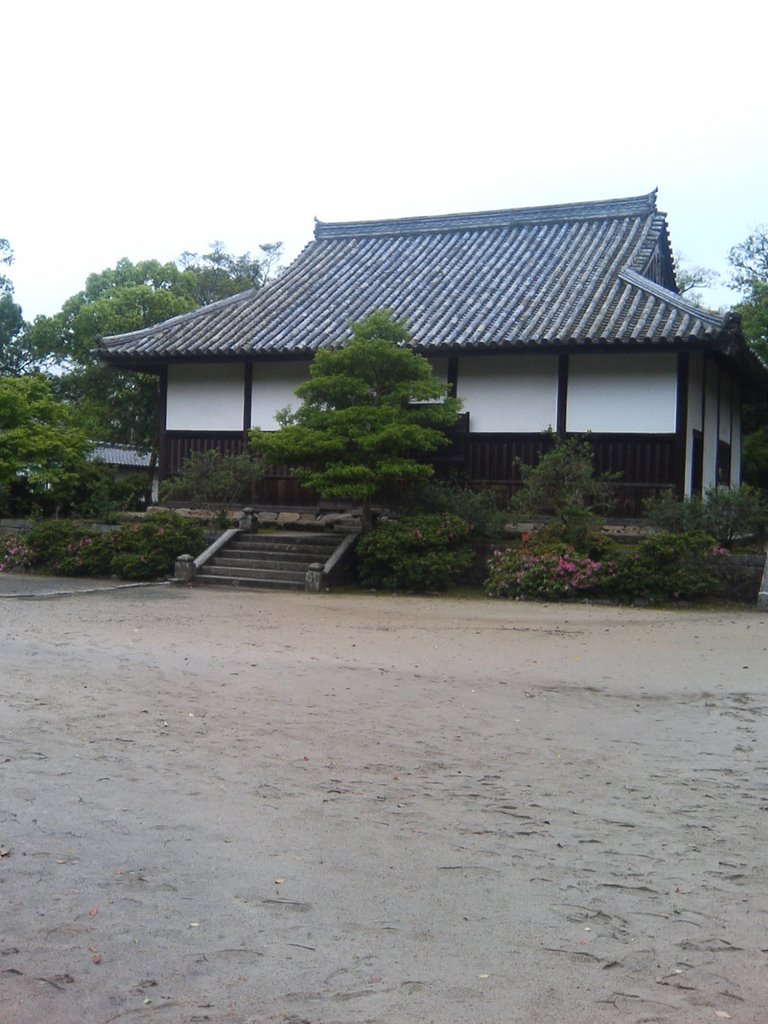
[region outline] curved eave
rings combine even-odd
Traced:
[[[764,373],[768,371],[746,347],[739,335],[727,330],[719,330],[702,334],[673,334],[667,337],[645,336],[624,337],[601,335],[587,337],[569,336],[542,337],[533,339],[486,337],[474,340],[466,337],[458,344],[436,343],[414,343],[414,350],[426,356],[443,356],[467,354],[546,351],[562,353],[590,350],[598,351],[615,350],[633,351],[648,350],[689,351],[696,348],[720,352],[731,358],[738,358],[740,353],[756,362]],[[316,353],[317,347],[296,345],[289,349],[266,349],[217,352],[155,353],[151,354],[127,353],[101,348],[96,350],[100,363],[109,366],[155,373],[170,363],[207,363],[211,364],[268,361],[291,361],[311,359]]]

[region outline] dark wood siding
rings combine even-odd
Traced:
[[[246,435],[242,432],[206,432],[194,433],[168,431],[166,436],[167,470],[165,476],[178,474],[185,459],[192,453],[217,450],[226,455],[238,455],[245,449]],[[254,486],[253,493],[246,499],[265,506],[293,507],[300,506],[311,506],[317,504],[317,497],[314,492],[302,487],[286,466],[273,466],[266,469],[264,475]]]
[[[553,436],[542,434],[483,434],[467,432],[468,419],[462,417],[447,446],[440,450],[434,460],[437,477],[444,479],[457,479],[477,489],[494,488],[503,504],[520,486],[519,464],[533,465],[554,443]],[[615,515],[634,517],[641,516],[643,500],[676,486],[676,434],[591,434],[589,439],[594,451],[595,468],[599,474],[617,474]],[[189,453],[217,449],[226,454],[238,455],[244,448],[246,435],[242,432],[192,433],[168,431],[166,435],[167,475],[177,473]],[[299,485],[286,466],[269,467],[255,487],[252,501],[271,506],[308,506],[317,504],[317,495]]]
[[[589,438],[594,454],[595,469],[600,475],[610,474],[618,476],[614,486],[616,497],[615,515],[638,518],[642,513],[642,503],[646,498],[659,495],[676,484],[676,435],[606,434],[592,434]],[[547,434],[478,434],[454,435],[451,450],[451,472],[477,489],[485,487],[495,489],[501,498],[509,498],[520,486],[519,463],[534,465],[543,453],[551,448],[554,439]],[[439,457],[436,466],[440,476],[448,476]]]
[[[164,467],[165,475],[173,475],[179,472],[184,461],[190,454],[212,450],[217,450],[227,455],[239,455],[243,450],[245,441],[243,431],[229,432],[207,432],[193,433],[177,431],[167,431],[165,436],[167,456]]]

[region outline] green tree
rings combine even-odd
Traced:
[[[751,348],[764,363],[768,366],[768,226],[758,226],[746,240],[730,250],[729,259],[732,269],[731,283],[742,292],[742,300],[734,309],[740,315],[744,334]],[[745,408],[744,419],[743,476],[746,483],[768,490],[768,429],[764,404]]]
[[[252,453],[244,452],[236,456],[227,456],[215,449],[202,452],[193,452],[185,459],[180,471],[173,479],[165,483],[162,490],[163,500],[180,500],[193,502],[200,507],[215,510],[221,523],[225,522],[230,509],[239,500],[250,500],[251,486],[261,477],[261,470]]]
[[[740,290],[746,290],[754,280],[768,282],[768,226],[760,225],[755,228],[745,241],[731,248],[728,258],[729,263],[733,269],[731,280],[733,285]]]
[[[10,266],[13,261],[13,251],[8,240],[4,238],[0,238],[0,266]],[[13,290],[10,281],[4,273],[0,273],[0,291]]]
[[[768,226],[758,226],[745,241],[732,248],[728,258],[732,268],[731,283],[742,293],[742,301],[734,308],[741,316],[744,333],[750,345],[763,361],[768,364]]]
[[[36,370],[40,365],[26,335],[26,327],[21,306],[14,301],[14,289],[11,279],[4,273],[0,273],[0,376],[16,376]],[[0,267],[8,267],[13,263],[14,253],[7,239],[0,239]]]
[[[351,338],[341,347],[319,350],[310,366],[310,379],[296,390],[302,403],[296,412],[283,411],[279,417],[280,429],[272,434],[257,430],[252,433],[252,445],[267,463],[289,465],[302,484],[317,491],[324,498],[347,498],[363,504],[365,525],[370,523],[371,502],[389,488],[430,477],[434,471],[427,459],[446,439],[446,431],[455,424],[460,404],[447,396],[445,387],[434,377],[429,361],[414,351],[404,322],[395,320],[388,311],[377,311],[352,326]]]
[[[746,482],[768,493],[768,425],[764,425],[746,434],[744,438],[743,449],[743,475]]]
[[[552,516],[556,524],[555,528],[560,537],[580,549],[586,549],[595,530],[603,524],[603,516],[611,509],[612,491],[610,480],[595,475],[592,448],[587,437],[574,437],[566,440],[556,439],[551,450],[542,455],[535,467],[519,463],[523,486],[510,502],[510,511],[520,518],[544,516]]]
[[[743,332],[753,350],[768,366],[768,281],[759,281],[755,280],[751,284],[743,300],[735,309],[741,316]]]
[[[282,254],[282,243],[261,244],[262,257],[254,259],[249,252],[237,257],[227,253],[224,243],[216,241],[211,244],[211,251],[203,256],[189,252],[182,253],[178,264],[189,277],[197,305],[201,306],[249,289],[262,287],[268,281]]]
[[[703,305],[703,297],[698,289],[714,287],[719,279],[719,274],[715,270],[698,265],[690,264],[684,255],[678,251],[675,255],[675,276],[679,294],[699,306]]]
[[[148,260],[135,263],[123,258],[114,267],[88,276],[84,288],[65,302],[60,312],[50,317],[38,317],[26,332],[29,344],[38,355],[55,359],[63,371],[53,381],[57,397],[78,409],[84,427],[93,439],[128,444],[147,451],[156,447],[158,399],[158,382],[155,376],[101,368],[94,353],[100,338],[142,329],[248,288],[261,286],[280,251],[279,243],[261,247],[266,252],[263,260],[254,260],[248,253],[238,257],[228,255],[222,243],[213,244],[211,252],[200,257],[186,252],[177,263]]]
[[[23,332],[25,326],[21,307],[14,301],[12,292],[0,293],[0,376],[18,376],[34,367],[36,361],[25,341]]]
[[[73,411],[55,400],[48,382],[40,374],[16,378],[0,377],[0,507],[6,509],[14,493],[23,492],[31,505],[45,498],[47,503],[66,500],[78,483],[90,445],[84,432],[75,425]]]

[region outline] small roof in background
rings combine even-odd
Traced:
[[[151,460],[150,453],[142,453],[127,445],[109,444],[95,444],[88,457],[90,462],[98,462],[115,467],[140,468],[149,468]]]

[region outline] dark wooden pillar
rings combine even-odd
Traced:
[[[447,378],[447,386],[448,396],[454,398],[457,396],[458,382],[458,357],[454,356],[448,357]]]
[[[243,408],[243,428],[246,444],[248,438],[248,434],[251,428],[252,402],[253,362],[246,362],[244,366],[244,385]]]
[[[161,368],[159,379],[158,437],[159,450],[158,455],[158,476],[161,481],[168,476],[169,470],[167,435],[167,408],[168,386],[168,369],[167,365]]]
[[[559,356],[558,365],[558,383],[556,413],[556,432],[559,438],[564,438],[566,434],[567,420],[568,370],[569,372],[569,358],[567,354],[563,354]]]
[[[688,399],[689,377],[689,354],[685,352],[679,352],[677,358],[676,422],[675,427],[675,489],[678,497],[682,498],[685,493],[686,462],[688,433]]]

